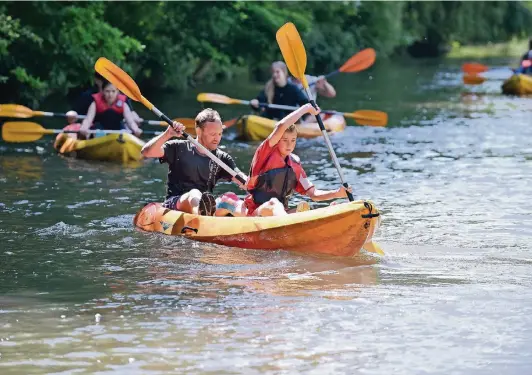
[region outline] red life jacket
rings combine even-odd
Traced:
[[[294,154],[289,155],[286,159],[283,159],[276,146],[270,148],[266,141],[258,148],[252,163],[249,180],[247,186],[250,193],[245,199],[245,203],[248,210],[248,215],[253,213],[255,209],[272,198],[277,198],[288,209],[288,198],[293,194],[294,190],[301,194],[305,194],[313,185],[307,178],[306,174],[301,165],[298,157]]]
[[[96,115],[94,121],[95,124],[100,124],[104,129],[109,130],[121,130],[121,124],[124,118],[124,106],[126,103],[127,98],[125,95],[121,94],[118,95],[116,101],[111,105],[107,104],[104,98],[103,93],[92,94],[96,108]]]
[[[107,103],[104,98],[103,93],[100,92],[92,95],[93,98],[96,105],[96,114],[100,114],[108,110],[111,110],[119,114],[123,114],[124,110],[124,104],[126,103],[127,97],[122,94],[118,94],[116,101],[110,106]]]

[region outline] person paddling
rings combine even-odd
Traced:
[[[524,54],[521,59],[520,66],[515,71],[515,73],[527,74],[532,75],[532,39],[530,39],[529,42],[529,51]]]
[[[175,137],[180,137],[185,129],[184,125],[175,121],[165,132],[146,143],[141,151],[144,156],[150,158],[159,158],[160,162],[168,164],[167,192],[164,207],[189,213],[211,216],[215,213],[216,203],[212,193],[215,186],[221,180],[232,181],[245,188],[227,172],[206,156],[202,151],[187,140],[170,140]],[[206,108],[195,117],[195,126],[198,142],[212,152],[221,160],[245,179],[247,178],[237,167],[232,157],[218,148],[223,134],[223,127],[221,118],[218,112],[210,108]]]
[[[90,106],[93,101],[93,95],[103,92],[103,85],[106,80],[98,72],[94,72],[94,85],[90,88],[80,94],[73,106],[73,109],[68,111],[66,117],[69,124],[76,123],[78,119],[78,115],[86,115]],[[133,117],[138,126],[141,126],[143,120],[136,112],[133,107],[132,101],[127,97],[126,101],[131,111]]]
[[[247,215],[262,216],[287,215],[288,199],[295,190],[298,194],[305,195],[315,201],[321,201],[347,197],[346,190],[343,186],[335,190],[319,190],[309,181],[298,156],[293,153],[297,140],[297,127],[294,125],[299,118],[307,114],[318,115],[320,110],[315,108],[310,104],[305,104],[278,122],[269,137],[260,145],[256,151],[251,164],[249,180],[247,186],[250,193],[244,200],[244,204],[247,210]],[[299,207],[298,211],[309,210],[308,203],[305,208]]]
[[[93,101],[88,110],[86,118],[82,122],[80,130],[80,135],[88,136],[88,131],[91,127],[103,130],[122,130],[122,121],[125,120],[127,129],[131,130],[135,135],[140,136],[142,131],[135,122],[130,109],[126,102],[126,96],[119,93],[118,89],[110,82],[105,81],[102,86],[103,91],[92,95]]]
[[[250,101],[250,105],[255,109],[259,109],[259,103],[277,104],[291,106],[300,106],[309,102],[305,95],[295,84],[288,81],[288,70],[286,65],[283,61],[278,61],[273,63],[271,67],[272,75],[271,79],[267,82],[263,91],[259,94],[257,98]],[[263,107],[259,110],[260,115],[266,117],[273,119],[280,119],[286,116],[290,111]]]

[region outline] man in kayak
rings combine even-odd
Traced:
[[[88,131],[91,127],[104,130],[122,130],[122,121],[125,120],[127,128],[139,137],[142,131],[135,122],[130,109],[126,101],[126,96],[119,93],[118,89],[110,82],[105,81],[102,86],[103,91],[92,95],[93,101],[89,107],[86,118],[83,121],[80,128],[80,134],[88,138],[89,134]]]
[[[250,105],[254,108],[259,110],[260,115],[272,119],[280,119],[285,117],[290,111],[264,107],[259,108],[259,103],[263,103],[293,106],[300,106],[309,102],[304,93],[294,84],[288,81],[288,70],[286,65],[283,61],[278,61],[273,63],[271,67],[272,75],[271,79],[267,82],[263,91],[259,94],[257,98],[250,101]]]
[[[310,104],[305,104],[278,122],[270,135],[257,149],[251,164],[249,180],[247,186],[250,193],[244,200],[244,204],[247,209],[247,215],[260,216],[286,215],[288,208],[288,199],[294,190],[300,194],[305,195],[315,201],[321,201],[347,197],[346,190],[343,186],[335,190],[319,190],[309,181],[298,156],[293,153],[297,139],[297,129],[294,125],[299,118],[307,114],[318,115],[320,110],[315,108]],[[308,203],[302,207],[298,207],[298,211],[304,211],[309,209]]]
[[[205,153],[187,140],[170,140],[175,137],[181,137],[185,127],[181,123],[175,122],[165,132],[157,136],[145,144],[141,151],[144,157],[159,158],[160,162],[168,164],[167,192],[164,207],[194,214],[211,216],[215,213],[216,205],[212,192],[217,182],[222,180],[233,181],[243,188],[238,181],[204,154]],[[196,117],[195,126],[198,142],[212,152],[222,161],[246,179],[245,175],[239,171],[232,157],[218,148],[222,137],[223,127],[219,113],[213,109],[207,108],[200,112]]]
[[[67,120],[69,124],[77,122],[77,118],[78,114],[83,115],[87,115],[89,108],[93,101],[93,95],[100,93],[104,90],[102,87],[106,79],[97,72],[94,72],[94,86],[87,90],[82,93],[78,98],[73,107],[73,109],[67,112]],[[126,102],[130,109],[133,118],[139,127],[144,120],[134,111],[131,99],[126,96]]]

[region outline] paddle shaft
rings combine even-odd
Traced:
[[[284,105],[271,104],[263,103],[259,103],[259,106],[264,107],[272,108],[275,109],[288,110],[292,111],[297,109],[297,107],[290,106]],[[336,111],[329,110],[326,110],[321,112],[327,114],[340,115],[345,115],[345,113]],[[248,104],[251,102],[247,101],[242,101],[242,104]]]
[[[349,186],[345,180],[342,169],[334,151],[332,144],[329,137],[326,129],[320,116],[316,115],[315,117],[319,125],[321,131],[325,139],[329,152],[337,170],[341,181],[343,186],[348,190]],[[317,108],[317,105],[314,99],[312,99],[312,95],[309,87],[308,86],[304,89],[309,99],[309,101],[314,108]],[[354,197],[350,192],[346,190],[346,193],[350,202],[354,201]]]
[[[233,177],[243,184],[246,184],[246,181],[235,171],[221,160],[217,157],[209,150],[190,135],[184,131],[182,133],[184,137],[197,147],[204,152],[204,154],[216,163]],[[157,108],[152,104],[151,111],[155,113],[157,117],[164,121],[171,126],[173,122],[169,117],[164,114]]]
[[[65,113],[44,112],[42,111],[34,111],[34,116],[58,117],[67,117]],[[151,125],[161,125],[161,122],[156,120],[144,120],[141,122]],[[85,119],[87,115],[77,115],[76,117],[79,119]],[[145,133],[148,134],[152,134],[150,133]]]

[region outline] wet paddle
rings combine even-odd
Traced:
[[[298,31],[293,23],[286,23],[276,32],[276,38],[286,64],[292,75],[299,79],[303,86],[310,103],[315,107],[318,107],[311,94],[307,80],[305,76],[305,72],[307,61],[306,51]],[[324,137],[332,159],[338,172],[343,186],[347,189],[349,186],[344,177],[343,172],[335,153],[320,115],[315,115],[316,119]],[[349,201],[354,201],[353,195],[348,191],[346,191]]]
[[[45,135],[64,133],[81,133],[77,131],[58,129],[49,129],[45,128],[39,124],[32,122],[7,122],[2,125],[2,138],[7,142],[19,143],[36,141],[40,139]],[[126,133],[131,134],[130,132],[123,130],[89,130],[88,133],[109,134],[117,134]],[[156,135],[163,133],[158,131],[143,131],[143,134]]]
[[[323,113],[330,114],[342,115],[346,117],[354,119],[357,124],[368,126],[382,127],[387,125],[388,119],[387,113],[379,111],[369,110],[360,110],[348,113],[336,111],[324,110]],[[236,104],[249,105],[250,101],[231,98],[224,95],[212,93],[200,93],[197,97],[198,102],[210,102],[222,104]],[[298,109],[297,107],[264,103],[259,103],[259,106],[279,109],[292,110]]]
[[[95,70],[112,83],[122,92],[131,99],[141,103],[158,116],[161,120],[165,121],[168,125],[172,125],[172,120],[164,114],[142,95],[138,86],[132,78],[124,71],[109,60],[101,56],[97,61],[95,65]],[[245,180],[226,164],[222,161],[190,135],[184,131],[182,135],[193,144],[204,152],[206,156],[207,156],[232,176],[245,185]]]

